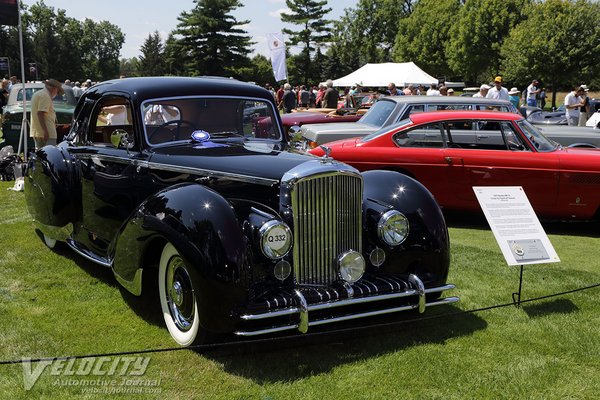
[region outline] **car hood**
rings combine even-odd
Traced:
[[[195,169],[206,172],[212,176],[227,175],[242,178],[255,178],[280,181],[284,174],[298,165],[308,161],[314,161],[315,157],[308,155],[284,151],[281,144],[270,142],[219,143],[215,142],[193,143],[186,143],[153,148],[149,162],[155,164],[161,164],[184,169]]]
[[[306,124],[301,127],[301,135],[307,139],[315,141],[319,143],[323,143],[339,139],[363,136],[365,136],[376,131],[378,128],[371,125],[358,122],[348,122],[344,123],[312,124]],[[329,140],[321,142],[321,139],[327,137]]]

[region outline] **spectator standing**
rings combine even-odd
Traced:
[[[448,96],[448,88],[444,85],[443,85],[439,87],[439,90],[440,96]]]
[[[428,96],[439,96],[441,95],[438,89],[437,88],[437,84],[432,84],[425,94]]]
[[[413,86],[414,85],[410,84],[402,91],[404,95],[413,95]]]
[[[284,87],[280,85],[276,93],[276,100],[278,105],[282,104],[282,101],[284,93]]]
[[[308,108],[310,100],[310,95],[309,91],[307,91],[305,86],[303,84],[300,88],[299,97],[300,101],[299,103],[299,107]]]
[[[3,120],[3,115],[2,108],[7,104],[8,98],[8,89],[7,91],[9,81],[5,79],[3,79],[0,86],[0,124],[2,124]]]
[[[282,107],[285,113],[291,113],[293,109],[297,108],[296,107],[296,95],[292,90],[292,86],[288,83],[287,82],[284,86],[284,93],[282,97]]]
[[[543,110],[545,108],[546,104],[546,99],[547,97],[545,88],[541,88],[541,90],[539,94],[540,102],[540,106]]]
[[[538,88],[539,83],[538,81],[534,79],[531,84],[527,87],[527,105],[533,107],[537,106],[537,97],[541,90],[541,89]]]
[[[315,103],[316,107],[321,108],[323,107],[323,100],[326,89],[326,87],[320,83],[318,91],[316,95],[316,99]]]
[[[496,76],[494,80],[494,87],[490,88],[487,95],[486,94],[486,98],[496,99],[509,100],[508,90],[502,86],[503,81],[501,76]]]
[[[316,87],[314,86],[313,86],[309,93],[309,108],[315,108],[316,106],[316,102],[317,94],[318,92]]]
[[[395,84],[395,83],[392,82],[388,84],[388,94],[391,96],[397,96],[404,95],[404,93],[400,92],[397,88]]]
[[[590,104],[588,94],[589,89],[585,84],[580,86],[583,90],[582,96],[580,96],[582,104],[580,108],[580,112],[578,122],[578,126],[586,126],[587,121],[590,116]]]
[[[519,108],[520,98],[520,94],[521,92],[515,87],[514,87],[508,92],[509,96],[509,100],[517,109]]]
[[[330,108],[337,109],[337,104],[339,96],[339,92],[333,88],[333,81],[329,80],[326,83],[327,88],[323,96],[323,108]]]
[[[577,126],[579,121],[580,109],[583,105],[583,103],[580,96],[585,93],[585,89],[579,86],[565,96],[564,104],[565,106],[565,115],[569,126]]]
[[[480,87],[479,92],[475,93],[472,97],[479,98],[484,98],[486,97],[488,92],[491,87],[490,86],[486,84],[482,84]]]
[[[73,93],[76,100],[76,101],[80,98],[82,93],[83,93],[83,89],[81,87],[81,83],[78,81],[76,81],[73,88]]]
[[[17,84],[18,81],[16,76],[11,76],[9,79],[7,90],[10,93],[11,90],[13,85]]]
[[[36,150],[48,144],[55,145],[57,140],[56,121],[56,115],[52,100],[57,95],[63,95],[64,91],[60,82],[54,79],[48,79],[45,83],[45,88],[34,93],[31,100],[31,129],[30,136],[34,139]]]
[[[454,90],[451,88],[450,87],[447,91],[447,95],[450,96],[454,96]]]

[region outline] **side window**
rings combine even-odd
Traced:
[[[434,148],[442,148],[444,144],[439,122],[416,127],[412,129],[399,132],[395,135],[393,139],[396,145],[400,147],[411,147]]]
[[[414,105],[409,107],[409,115],[411,114],[425,112],[425,106],[423,105]]]
[[[475,146],[477,139],[474,123],[469,120],[457,120],[444,123],[448,142],[448,147],[455,148],[471,148]]]
[[[509,122],[504,121],[500,123],[502,131],[504,135],[508,149],[514,151],[530,151],[526,145],[523,141],[520,135],[515,130],[514,126]]]
[[[125,139],[128,144],[127,146],[131,147],[134,139],[131,107],[127,100],[119,97],[110,97],[97,104],[95,111],[90,123],[90,141],[95,145],[108,146],[117,148],[122,147]]]

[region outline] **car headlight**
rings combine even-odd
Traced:
[[[271,220],[262,225],[259,231],[261,250],[265,256],[271,259],[278,259],[283,257],[290,251],[292,244],[292,233],[290,228],[284,222],[276,220]]]
[[[361,278],[365,271],[365,265],[366,265],[364,257],[360,253],[352,250],[346,252],[339,256],[338,261],[339,273],[341,278],[345,281],[349,283],[353,283],[357,281]]]
[[[402,213],[396,210],[392,210],[383,214],[378,223],[378,234],[380,239],[387,244],[391,246],[396,246],[402,243],[408,237],[409,231],[409,221]]]

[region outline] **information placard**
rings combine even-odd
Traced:
[[[476,196],[508,265],[518,265],[560,262],[559,258],[537,217],[522,187],[504,187],[491,186],[487,187],[473,187]]]

